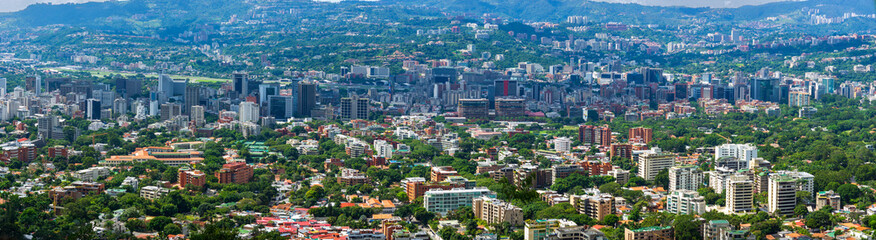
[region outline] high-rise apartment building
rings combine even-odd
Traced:
[[[587,144],[594,145],[611,146],[611,129],[607,126],[600,126],[580,125],[579,130],[578,137],[581,142]]]
[[[624,240],[655,240],[670,239],[674,239],[674,232],[671,226],[655,226],[651,227],[648,227],[636,229],[625,229]]]
[[[38,137],[41,139],[63,139],[64,137],[63,129],[61,125],[58,117],[53,115],[48,115],[38,118]]]
[[[646,144],[650,143],[653,137],[653,130],[649,128],[635,127],[637,128],[631,128],[629,131],[629,141],[632,143],[642,143]]]
[[[660,148],[655,147],[648,151],[639,155],[638,160],[639,175],[646,180],[652,181],[661,170],[670,168],[674,165],[675,161],[675,155],[670,153],[663,152]]]
[[[668,172],[669,176],[669,191],[686,190],[690,190],[695,191],[702,186],[703,182],[703,173],[698,166],[692,165],[686,165],[682,166],[675,166],[670,168]]]
[[[245,101],[239,104],[239,121],[244,122],[256,123],[259,119],[259,108],[257,103]]]
[[[678,190],[676,191],[671,191],[666,201],[666,211],[672,213],[680,215],[682,214],[695,215],[703,214],[706,210],[706,204],[704,198],[698,194],[698,192],[690,190]]]
[[[182,115],[181,114],[181,107],[179,104],[173,103],[164,103],[166,104],[161,104],[160,111],[160,117],[161,121],[164,121],[172,119],[176,116]]]
[[[750,177],[743,175],[735,175],[728,178],[726,184],[726,211],[729,213],[743,213],[752,211],[754,209],[753,205],[754,185],[753,181],[748,178]]]
[[[464,206],[471,206],[475,198],[486,196],[492,198],[496,197],[495,193],[486,188],[477,188],[467,189],[455,188],[457,189],[445,190],[430,190],[425,193],[423,203],[427,211],[439,213],[445,215],[449,212]]]
[[[587,215],[593,219],[602,220],[608,215],[615,213],[615,206],[614,197],[606,193],[591,195],[572,195],[569,199],[571,204],[579,213]]]
[[[786,175],[771,175],[769,178],[769,184],[767,193],[768,197],[768,211],[773,214],[780,215],[790,215],[794,214],[794,209],[796,206],[796,198],[797,186],[796,179]]]
[[[523,225],[523,214],[522,209],[511,204],[498,199],[484,196],[474,199],[472,207],[475,217],[479,218],[485,221],[489,224],[498,224],[503,222],[507,222],[514,226]]]
[[[243,162],[236,162],[224,164],[222,168],[214,173],[219,180],[219,183],[234,183],[241,184],[248,183],[252,179],[253,173],[253,168]]]
[[[199,105],[194,105],[196,106],[191,106],[190,120],[197,126],[201,126],[205,124],[204,107]]]
[[[715,161],[728,157],[736,158],[740,162],[745,162],[744,166],[739,166],[739,169],[748,169],[748,163],[753,159],[758,157],[757,155],[758,149],[752,144],[724,144],[715,147]]]

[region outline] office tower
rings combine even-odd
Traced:
[[[126,98],[116,98],[113,102],[113,107],[112,105],[113,113],[117,113],[120,115],[125,115],[128,111],[128,102]]]
[[[518,81],[506,79],[496,80],[494,83],[494,97],[504,97],[509,96],[514,97],[518,96]]]
[[[652,135],[653,130],[649,128],[638,127],[634,128],[629,129],[629,141],[635,143],[642,143],[647,144],[651,142],[653,134]]]
[[[341,98],[341,115],[342,119],[368,119],[369,98],[361,98],[355,95],[347,98]]]
[[[502,99],[496,99],[495,102],[496,117],[507,117],[509,118],[525,116],[526,105],[524,99],[515,99],[506,98]]]
[[[294,112],[294,102],[292,97],[290,96],[273,95],[268,97],[268,115],[273,117],[276,119],[281,119],[285,120],[293,116]]]
[[[64,137],[63,129],[61,125],[57,116],[51,115],[46,115],[38,119],[38,134],[39,138],[44,140],[47,139],[63,139]]]
[[[204,107],[199,105],[194,105],[196,106],[191,106],[190,119],[194,122],[196,126],[201,126],[205,124]]]
[[[580,125],[579,130],[578,137],[581,142],[587,144],[594,145],[611,146],[611,129],[607,126],[598,126],[584,125]]]
[[[310,117],[312,114],[312,110],[316,107],[316,103],[317,83],[309,81],[302,81],[298,83],[297,107],[296,109],[297,113],[297,117]]]
[[[278,84],[272,83],[274,84],[261,84],[258,86],[259,92],[258,94],[259,98],[259,104],[264,104],[268,102],[270,96],[274,96],[279,95],[279,90],[280,88]]]
[[[159,100],[163,102],[168,98],[179,96],[184,96],[189,79],[173,79],[168,75],[162,74],[159,75],[158,86],[159,94],[164,95]]]
[[[767,193],[768,195],[768,211],[773,214],[780,215],[790,215],[794,214],[794,209],[796,205],[796,201],[797,183],[796,179],[786,175],[779,175],[775,174],[770,176],[769,177],[769,184]]]
[[[639,72],[643,75],[644,81],[645,84],[656,83],[662,83],[664,82],[663,77],[663,69],[657,68],[650,68],[644,67],[639,69],[640,70]]]
[[[232,78],[232,91],[236,93],[235,97],[240,97],[241,93],[242,95],[246,87],[248,76],[246,73],[233,73]]]
[[[667,169],[673,166],[675,161],[675,155],[668,153],[662,152],[661,148],[653,147],[650,151],[640,154],[638,161],[639,175],[646,180],[652,181],[657,174],[663,169]]]
[[[780,79],[770,78],[757,78],[752,81],[749,92],[751,99],[756,100],[773,102],[777,103],[781,103],[783,98],[787,100],[788,86],[780,83]],[[787,104],[787,101],[783,102]]]
[[[156,100],[152,100],[149,102],[148,109],[148,116],[154,116],[159,115],[160,110],[159,109],[159,102]]]
[[[196,105],[200,105],[200,87],[192,86],[186,86],[185,91],[184,101],[185,106],[182,110],[185,115],[191,116],[191,107]]]
[[[431,70],[432,79],[432,83],[455,83],[458,77],[458,73],[457,69],[453,68],[445,67],[438,67]]]
[[[96,99],[88,99],[87,102],[87,118],[92,120],[97,119],[101,119],[100,111],[101,109],[101,101]]]
[[[471,206],[474,199],[485,196],[493,198],[496,198],[496,194],[493,192],[486,188],[475,188],[469,189],[455,188],[457,189],[445,190],[430,190],[425,193],[423,199],[424,206],[427,211],[439,213],[445,215],[449,212],[464,206]]]
[[[173,80],[170,76],[165,74],[160,74],[158,80],[158,93],[164,95],[164,97],[169,97],[173,96]]]
[[[487,99],[482,98],[480,99],[458,99],[458,107],[457,111],[459,116],[471,119],[488,119],[488,107],[489,103]]]
[[[674,86],[675,94],[675,98],[681,100],[688,100],[690,96],[689,93],[688,88],[688,84],[686,83],[675,83]]]
[[[503,222],[507,222],[514,226],[523,225],[524,219],[522,209],[502,200],[485,196],[473,199],[472,209],[475,217],[483,220],[490,224],[498,224]]]
[[[179,104],[171,103],[164,103],[166,104],[161,104],[160,111],[160,120],[163,121],[169,120],[176,116],[182,115],[181,114],[181,107]]]
[[[697,166],[693,165],[687,165],[683,166],[675,166],[670,168],[668,173],[669,175],[669,191],[686,190],[690,190],[695,191],[700,188],[703,184],[703,173]]]
[[[138,79],[124,78],[118,78],[115,80],[116,84],[116,92],[122,94],[124,96],[129,98],[133,96],[137,96],[141,94],[142,90],[142,80]]]
[[[30,76],[25,78],[25,82],[26,88],[25,90],[33,92],[34,94],[38,96],[42,91],[42,80],[40,76],[36,75],[32,76]]]
[[[702,215],[706,210],[706,204],[703,196],[700,196],[697,191],[691,190],[679,190],[677,191],[671,191],[666,202],[666,211],[672,213],[680,215],[682,214],[695,215]]]
[[[7,79],[5,78],[0,78],[0,98],[5,99],[7,92]]]
[[[726,184],[726,209],[728,213],[742,213],[754,210],[753,205],[754,183],[746,175],[736,175],[728,177]]]
[[[256,123],[259,119],[259,108],[258,104],[251,102],[241,102],[239,105],[239,121],[243,122],[247,122]]]

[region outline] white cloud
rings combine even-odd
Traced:
[[[105,0],[0,0],[0,12],[12,12],[21,10],[32,4],[39,3],[52,3],[56,4],[71,3],[75,3],[94,2],[107,1]]]

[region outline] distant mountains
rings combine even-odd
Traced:
[[[592,0],[595,1],[617,3],[627,3],[638,4],[648,6],[671,6],[694,7],[728,8],[735,8],[750,5],[760,5],[768,3],[784,1],[794,1],[792,0]]]
[[[705,8],[650,6],[582,0],[382,0],[378,2],[368,2],[344,1],[340,3],[320,3],[309,0],[288,0],[318,7],[333,8],[361,4],[393,6],[418,7],[451,12],[477,14],[491,13],[501,17],[533,21],[562,21],[568,16],[581,15],[598,22],[619,22],[633,24],[684,24],[691,19],[698,19],[710,21],[749,21],[793,13],[805,8],[816,9],[829,16],[838,16],[847,12],[866,14],[876,13],[876,5],[873,0],[821,0],[776,2],[754,6],[745,6],[737,8]],[[32,5],[21,11],[0,15],[0,21],[9,22],[15,26],[41,26],[55,24],[116,29],[145,28],[170,29],[204,23],[213,23],[226,19],[232,15],[244,15],[251,11],[256,0],[131,0],[127,1],[92,2],[79,4],[65,4],[61,5],[39,4]],[[150,24],[132,24],[131,18],[141,22],[150,22]],[[775,1],[773,0],[750,0],[754,1]],[[611,1],[628,1],[626,0],[607,0]]]
[[[560,21],[569,16],[577,15],[586,16],[592,20],[599,21],[612,21],[641,24],[654,23],[668,23],[675,20],[693,17],[719,17],[725,20],[756,20],[786,14],[797,11],[805,7],[818,9],[824,14],[841,14],[847,12],[854,12],[862,14],[869,14],[876,13],[876,7],[873,0],[830,0],[786,1],[769,3],[755,6],[745,6],[737,8],[703,8],[681,7],[645,6],[639,4],[600,2],[581,0],[383,0],[403,4],[437,7],[446,10],[479,14],[484,13],[496,13],[511,17],[536,21]]]

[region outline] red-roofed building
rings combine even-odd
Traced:
[[[219,183],[225,184],[226,183],[236,183],[241,184],[248,183],[252,179],[253,173],[253,168],[249,166],[243,162],[236,162],[232,163],[224,164],[220,170],[215,173],[216,177],[219,179]]]

